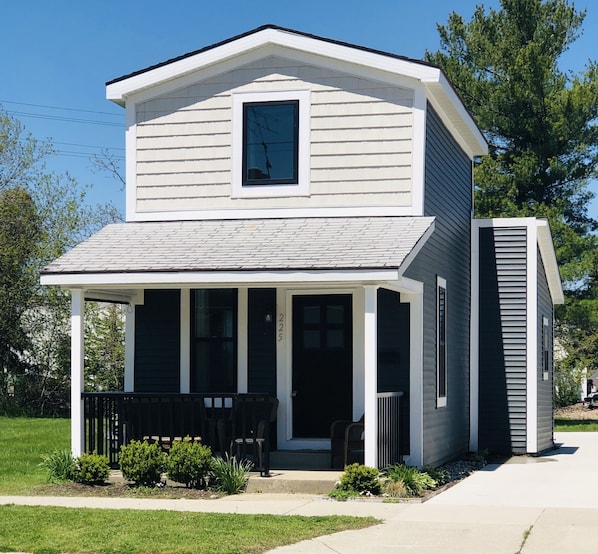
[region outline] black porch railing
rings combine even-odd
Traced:
[[[269,474],[270,429],[276,418],[277,400],[266,394],[200,394],[107,392],[103,393],[83,393],[84,419],[84,451],[107,455],[112,466],[117,466],[120,447],[127,444],[132,440],[146,440],[159,443],[164,449],[168,449],[173,441],[189,436],[193,439],[211,447],[213,452],[222,454],[226,452],[252,459],[262,474]]]
[[[402,418],[402,401],[403,392],[386,392],[377,394],[378,437],[378,446],[377,459],[379,468],[383,468],[402,461],[400,433]]]

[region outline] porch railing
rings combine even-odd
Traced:
[[[254,459],[262,474],[269,474],[270,424],[276,417],[277,401],[266,394],[137,393],[107,392],[103,393],[83,393],[84,419],[84,448],[86,452],[96,452],[107,456],[112,466],[117,466],[120,447],[127,444],[133,439],[159,443],[164,449],[168,449],[174,440],[188,436],[210,447],[214,453],[237,453]],[[234,444],[236,452],[229,452]]]
[[[386,392],[377,394],[378,437],[377,462],[380,469],[402,461],[400,446],[400,429],[402,418],[402,402],[403,392]]]

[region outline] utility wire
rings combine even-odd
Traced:
[[[79,109],[64,107],[45,105],[4,100],[0,100],[0,104],[12,104],[33,107],[70,111],[86,113],[92,113],[96,114],[105,115],[122,118],[122,113],[115,113],[100,111]]]

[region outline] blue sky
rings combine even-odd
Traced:
[[[108,175],[94,172],[89,157],[105,148],[120,158],[124,158],[124,110],[105,99],[105,82],[115,78],[200,48],[268,23],[415,58],[422,58],[426,49],[434,51],[440,48],[436,24],[446,22],[450,11],[456,11],[468,21],[478,3],[497,8],[499,0],[420,0],[416,2],[397,0],[301,0],[297,2],[266,0],[160,0],[0,0],[0,53],[0,105],[24,124],[27,130],[40,140],[51,139],[59,153],[49,161],[49,168],[58,173],[70,172],[79,183],[94,185],[88,199],[93,202],[111,200],[124,211],[124,194],[119,183]],[[588,8],[583,35],[562,60],[562,67],[579,72],[589,58],[596,58],[596,38],[598,30],[598,3],[577,0],[576,9]],[[598,201],[591,214],[598,218]]]

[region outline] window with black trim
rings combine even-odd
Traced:
[[[298,184],[299,101],[295,100],[272,102],[252,102],[243,104],[243,158],[242,162],[243,180],[243,186],[262,185]]]
[[[198,289],[192,291],[192,353],[191,392],[197,392],[218,393],[223,392],[233,393],[237,391],[237,289]]]
[[[310,196],[310,90],[276,91],[236,92],[232,94],[232,153],[231,198],[262,198]]]
[[[441,407],[446,406],[447,400],[447,295],[446,280],[437,276],[437,331],[436,335],[437,343],[437,407]]]

